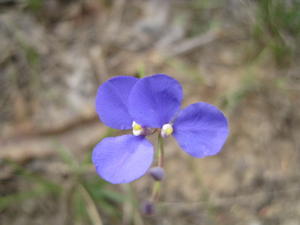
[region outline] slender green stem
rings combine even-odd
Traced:
[[[158,143],[157,156],[156,154],[157,160],[157,166],[163,168],[164,164],[164,146],[163,139],[159,133],[158,138]],[[151,199],[152,202],[157,201],[159,197],[161,186],[161,181],[155,181],[155,183],[153,185]]]
[[[100,214],[99,213],[97,209],[96,203],[95,203],[93,199],[90,195],[90,194],[82,184],[79,184],[80,191],[82,192],[84,199],[86,202],[87,209],[89,214],[90,218],[94,225],[103,225]]]
[[[157,166],[158,166],[163,168],[164,164],[164,145],[162,136],[159,133],[158,138],[158,143],[157,158]]]
[[[161,183],[160,181],[155,181],[155,183],[153,185],[151,199],[152,203],[153,202],[157,201],[159,198],[160,193]]]

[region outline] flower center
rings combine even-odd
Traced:
[[[161,129],[161,136],[165,138],[165,137],[170,136],[173,132],[173,128],[172,124],[164,124]]]
[[[144,128],[139,124],[134,121],[133,120],[132,127],[132,131],[134,136],[138,136],[143,134],[144,132]]]

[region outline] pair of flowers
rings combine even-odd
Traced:
[[[103,83],[99,88],[96,98],[96,110],[103,123],[112,128],[124,130],[133,129],[133,135],[129,134],[116,137],[109,137],[105,138],[99,143],[95,147],[92,154],[92,160],[96,168],[97,173],[104,179],[111,183],[127,183],[137,179],[144,175],[152,164],[154,152],[153,145],[145,138],[149,133],[150,128],[159,128],[163,138],[172,134],[181,148],[191,156],[201,158],[217,154],[221,149],[229,133],[227,120],[223,113],[214,106],[203,102],[199,102],[191,105],[182,110],[180,108],[183,97],[182,89],[180,83],[169,76],[162,74],[157,74],[140,79],[129,76],[116,76]]]

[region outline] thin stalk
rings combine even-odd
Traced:
[[[163,168],[164,164],[164,147],[163,138],[159,133],[158,136],[158,141],[157,158],[157,166]],[[158,200],[159,198],[161,186],[161,181],[155,181],[153,185],[151,197],[151,201],[153,202]]]
[[[164,147],[163,138],[159,133],[158,138],[158,143],[157,158],[157,166],[163,168],[164,164]]]
[[[103,225],[100,214],[98,212],[97,207],[94,201],[90,195],[90,194],[82,184],[79,184],[79,187],[82,194],[87,205],[87,210],[89,214],[90,218],[94,225]]]
[[[161,183],[160,181],[155,181],[153,185],[151,198],[151,202],[154,202],[158,200],[159,198],[160,193]]]

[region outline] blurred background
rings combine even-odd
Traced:
[[[71,224],[78,225],[145,225],[150,224],[167,225],[214,224],[231,225],[296,225],[300,224],[300,66],[300,1],[296,0],[0,0],[0,224],[19,225]],[[165,73],[179,80],[183,86],[185,97],[183,106],[200,101],[217,105],[229,117],[231,134],[220,155],[197,160],[183,153],[171,137],[166,144],[166,177],[162,185],[162,192],[156,215],[149,217],[142,215],[139,210],[140,203],[149,198],[152,186],[151,178],[146,176],[128,185],[111,185],[100,179],[96,174],[90,159],[93,146],[106,136],[120,135],[119,131],[109,129],[100,122],[95,112],[94,103],[97,87],[111,76],[120,75],[145,76],[156,73]]]

